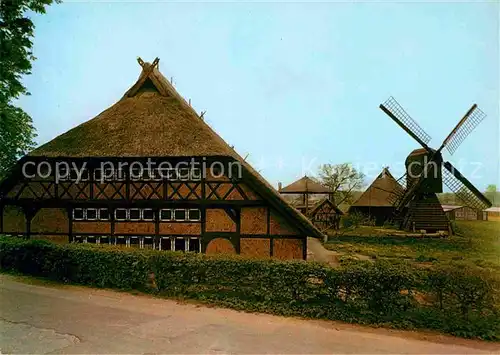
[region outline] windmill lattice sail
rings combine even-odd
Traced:
[[[399,125],[409,134],[414,138],[424,147],[428,144],[431,138],[418,124],[399,104],[395,99],[391,96],[379,107],[390,116]]]
[[[481,210],[491,207],[491,203],[478,191],[477,191],[473,185],[454,168],[451,164],[447,162],[444,165],[446,169],[443,169],[443,181],[448,188],[457,195],[458,198],[469,207]]]
[[[484,112],[475,105],[473,105],[462,119],[457,126],[447,138],[444,144],[449,153],[452,154],[454,153],[465,139],[478,125],[486,116]]]

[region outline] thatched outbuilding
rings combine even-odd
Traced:
[[[333,195],[328,187],[324,186],[306,175],[298,180],[282,188],[280,182],[278,189],[279,193],[285,195],[297,195],[298,197],[290,202],[292,205],[311,220],[314,225],[322,231],[330,229],[338,229],[339,225],[340,217],[343,213],[336,206],[333,199]],[[320,199],[314,199],[315,196],[320,196]]]
[[[387,221],[392,219],[395,211],[391,197],[396,194],[400,194],[403,190],[401,186],[389,171],[389,168],[384,168],[382,171],[367,189],[363,193],[351,206],[349,209],[349,213],[360,213],[371,219],[374,219],[376,225],[382,225]]]
[[[158,58],[151,64],[138,60],[143,69],[137,81],[119,101],[94,118],[70,130],[38,148],[20,160],[0,186],[0,233],[65,242],[79,242],[122,245],[130,247],[201,252],[227,252],[259,257],[272,256],[285,259],[306,257],[308,236],[323,238],[322,233],[306,218],[289,204],[248,163],[205,123],[202,117],[177,92],[171,84],[157,69]],[[66,163],[70,168],[70,172],[62,181],[56,173]]]

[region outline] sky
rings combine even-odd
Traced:
[[[37,143],[41,144],[94,117],[117,101],[136,80],[140,72],[136,57],[149,61],[160,57],[160,71],[168,78],[173,78],[174,87],[200,112],[206,110],[205,121],[213,128],[275,186],[279,180],[285,185],[304,175],[314,176],[320,164],[349,162],[366,174],[366,182],[370,183],[386,165],[397,178],[404,173],[403,160],[418,144],[379,109],[378,105],[392,95],[433,139],[429,145],[436,149],[474,102],[488,115],[453,155],[444,151],[444,159],[450,161],[481,190],[493,182],[500,186],[499,103],[499,4],[495,2],[424,2],[257,3],[198,3],[66,1],[50,7],[45,15],[31,15],[35,25],[34,53],[36,57],[31,74],[23,79],[31,95],[19,100],[21,107],[31,115],[38,132]]]

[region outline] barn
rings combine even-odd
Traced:
[[[322,231],[329,229],[338,229],[339,225],[340,217],[343,213],[337,207],[333,201],[333,195],[328,187],[324,186],[307,176],[301,178],[284,187],[279,182],[278,187],[278,192],[284,196],[293,196],[294,198],[290,199],[290,203],[303,214],[309,218],[315,226]]]
[[[394,215],[395,209],[391,201],[391,197],[401,192],[402,191],[402,187],[392,175],[387,167],[382,170],[382,171],[367,189],[363,193],[351,206],[348,211],[348,213],[359,213],[365,215],[367,218],[374,219],[376,225],[383,225],[385,221],[391,220]]]
[[[203,118],[179,94],[158,69],[158,57],[152,64],[139,60],[142,70],[138,79],[120,100],[97,116],[48,142],[21,159],[0,186],[0,233],[63,243],[73,242],[120,245],[126,247],[187,251],[207,253],[233,253],[256,257],[274,257],[282,259],[305,259],[307,254],[307,236],[323,238],[322,233],[303,215],[284,201],[279,193],[205,123]]]
[[[466,206],[452,205],[442,205],[443,210],[450,221],[451,220],[482,220],[480,221],[488,220],[488,213],[479,209],[474,209],[470,207]]]

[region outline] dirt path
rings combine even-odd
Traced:
[[[322,321],[312,321],[258,314],[250,314],[225,309],[211,308],[150,297],[72,286],[45,286],[20,282],[12,276],[0,275],[0,298],[1,304],[0,327],[0,345],[2,353],[149,353],[297,353],[412,353],[471,354],[500,352],[498,344],[466,340],[443,336],[375,329]]]

